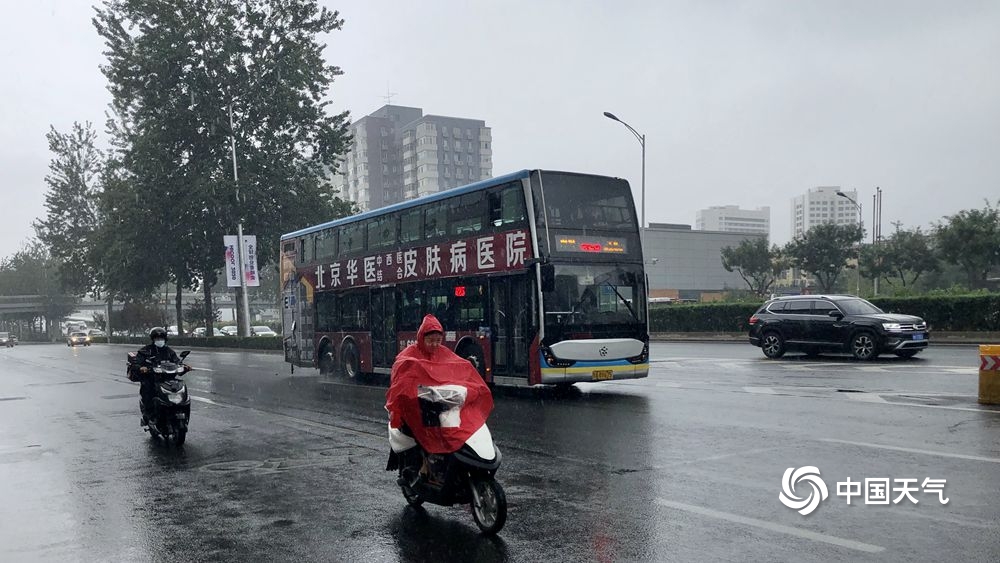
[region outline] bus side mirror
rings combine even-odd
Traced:
[[[550,292],[555,291],[555,276],[554,265],[550,264],[539,264],[541,281],[541,288],[542,292]]]

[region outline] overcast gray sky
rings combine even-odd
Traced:
[[[640,149],[627,129],[601,116],[612,111],[647,136],[647,221],[694,224],[696,211],[714,205],[771,206],[773,241],[789,239],[790,199],[819,184],[857,189],[867,217],[875,185],[883,188],[883,233],[898,219],[907,227],[927,226],[944,216],[1000,197],[1000,1],[672,1],[618,2],[520,0],[503,2],[323,0],[347,20],[343,30],[330,35],[326,58],[346,71],[329,92],[335,110],[349,109],[356,119],[382,106],[388,85],[396,104],[422,107],[427,113],[484,119],[493,132],[494,175],[526,168],[564,169],[627,177],[632,183],[639,206]],[[1,0],[0,61],[4,70],[0,135],[0,256],[10,255],[32,234],[31,221],[42,214],[48,156],[45,134],[50,125],[66,131],[74,120],[95,122],[102,131],[108,96],[100,69],[102,44],[91,25],[92,2],[73,0]]]

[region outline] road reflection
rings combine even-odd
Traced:
[[[502,537],[482,535],[474,524],[467,507],[444,508],[434,507],[428,510],[406,506],[392,517],[387,526],[389,534],[396,540],[397,555],[400,561],[417,562],[438,561],[453,561],[485,563],[509,561],[507,546]]]

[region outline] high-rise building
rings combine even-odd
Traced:
[[[369,210],[492,177],[492,148],[491,130],[480,120],[423,114],[422,108],[387,105],[351,124],[352,144],[340,168],[341,178],[334,178],[334,186],[343,185],[341,197],[358,204],[361,210]]]
[[[766,206],[751,210],[741,209],[737,206],[729,205],[725,206],[714,206],[698,211],[696,218],[696,230],[751,233],[769,235],[770,229],[770,209]]]
[[[832,223],[840,225],[857,225],[860,221],[858,207],[845,197],[836,195],[841,192],[857,202],[857,190],[844,191],[837,186],[821,186],[811,189],[805,194],[796,197],[792,200],[791,213],[791,234],[793,239],[806,233],[813,226],[824,223]]]

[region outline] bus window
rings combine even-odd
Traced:
[[[486,324],[485,313],[485,288],[481,285],[467,285],[464,281],[455,283],[452,293],[452,299],[456,306],[456,329],[475,330]]]
[[[336,229],[330,228],[316,234],[315,239],[315,259],[322,260],[336,256],[337,252],[337,233]]]
[[[399,330],[408,331],[416,331],[419,327],[422,321],[421,291],[419,289],[420,284],[410,284],[402,288],[399,302],[401,314],[399,326]]]
[[[451,201],[448,206],[448,220],[449,234],[458,236],[481,232],[483,226],[484,200],[482,192],[464,195]]]
[[[422,224],[423,212],[421,208],[404,211],[401,215],[400,220],[401,226],[399,234],[399,243],[407,243],[423,239],[423,233]]]
[[[424,209],[424,238],[429,239],[440,237],[447,233],[447,203],[442,202],[428,205]]]
[[[316,326],[315,330],[318,332],[328,332],[340,330],[336,307],[336,295],[330,292],[316,292]]]
[[[346,255],[359,252],[365,250],[365,227],[364,223],[354,223],[356,224],[347,225],[341,228],[339,239],[339,254]]]
[[[369,294],[367,288],[343,293],[340,299],[340,319],[339,326],[340,330],[367,330],[370,328],[368,315],[369,307]]]
[[[372,220],[368,225],[367,229],[368,239],[368,248],[373,249],[394,246],[397,238],[396,227],[398,217],[394,214]]]
[[[514,183],[508,187],[505,187],[501,193],[501,220],[503,225],[518,225],[524,222],[526,217],[526,211],[522,187],[519,183]]]

